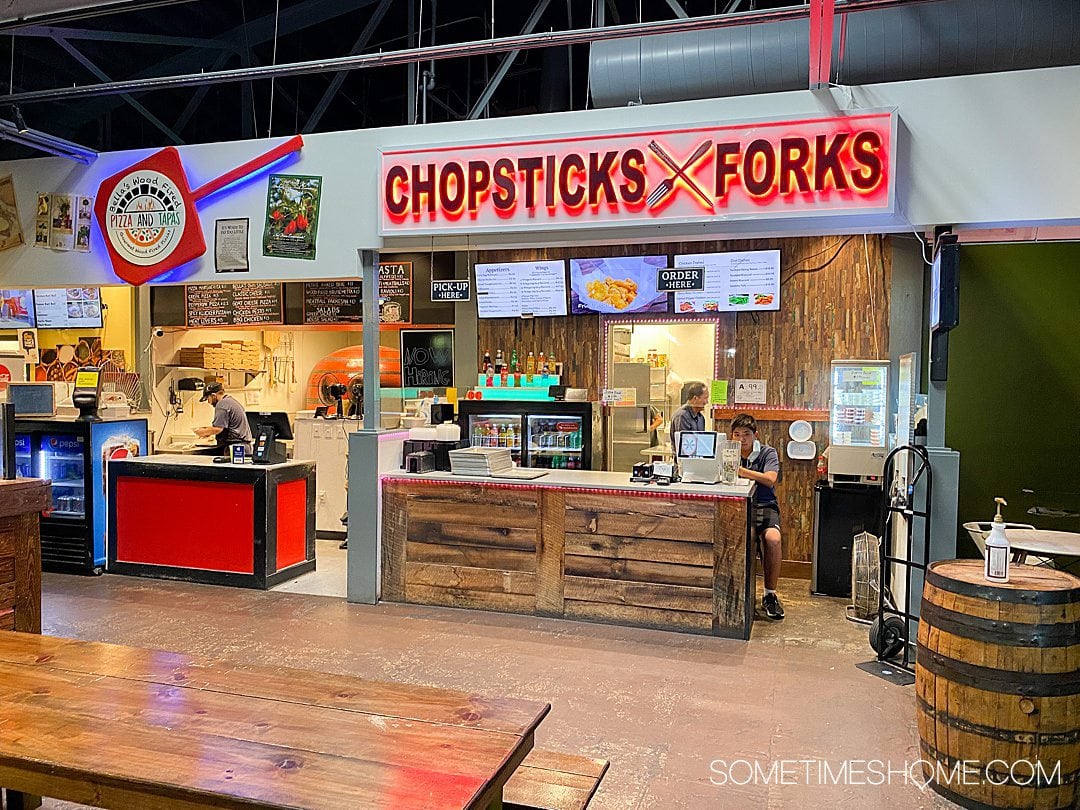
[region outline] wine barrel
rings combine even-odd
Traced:
[[[967,808],[1075,808],[1080,767],[1080,579],[1060,570],[1024,565],[1012,566],[1009,583],[995,585],[984,580],[982,560],[954,560],[934,563],[926,573],[921,606],[916,661],[916,697],[923,772],[933,790]]]

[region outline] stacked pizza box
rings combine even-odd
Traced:
[[[250,340],[226,340],[221,343],[203,344],[193,347],[181,348],[179,360],[180,365],[198,368],[218,369],[259,370],[261,363],[261,355],[257,341]]]

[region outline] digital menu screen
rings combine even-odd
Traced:
[[[100,289],[93,287],[77,287],[58,289],[40,289],[34,291],[34,297],[38,328],[101,328],[103,324]]]
[[[667,313],[670,295],[657,291],[657,270],[668,266],[667,256],[640,256],[632,257],[570,259],[570,314],[600,313],[611,314],[646,312]]]
[[[487,318],[546,316],[567,315],[565,264],[563,260],[530,262],[478,264],[474,266],[476,282],[478,317]]]
[[[674,267],[704,267],[704,291],[675,294],[675,313],[680,314],[780,310],[780,250],[766,250],[759,251],[675,255]]]
[[[10,289],[0,289],[0,328],[11,328],[32,327],[36,325],[33,294],[30,290]]]

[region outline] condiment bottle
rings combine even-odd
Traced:
[[[985,544],[985,577],[988,581],[996,583],[1005,583],[1009,581],[1009,569],[1011,552],[1010,545],[1005,531],[1003,518],[1001,512],[1001,506],[1008,504],[1003,498],[996,497],[997,511]]]

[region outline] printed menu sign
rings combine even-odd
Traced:
[[[186,323],[188,327],[247,325],[270,325],[283,323],[283,289],[281,283],[251,283],[247,284],[210,284],[186,285],[185,290]]]
[[[547,261],[475,265],[478,317],[487,318],[545,316],[567,315],[565,266],[563,260]]]
[[[379,286],[379,319],[381,323],[411,323],[412,285],[412,262],[399,262],[397,263],[380,263]]]
[[[699,267],[704,269],[704,288],[702,292],[675,294],[676,313],[710,313],[740,311],[780,310],[780,250],[761,251],[675,255],[674,260],[675,267]]]
[[[337,324],[362,322],[362,287],[360,281],[352,280],[322,282],[305,282],[303,286],[303,324]]]

